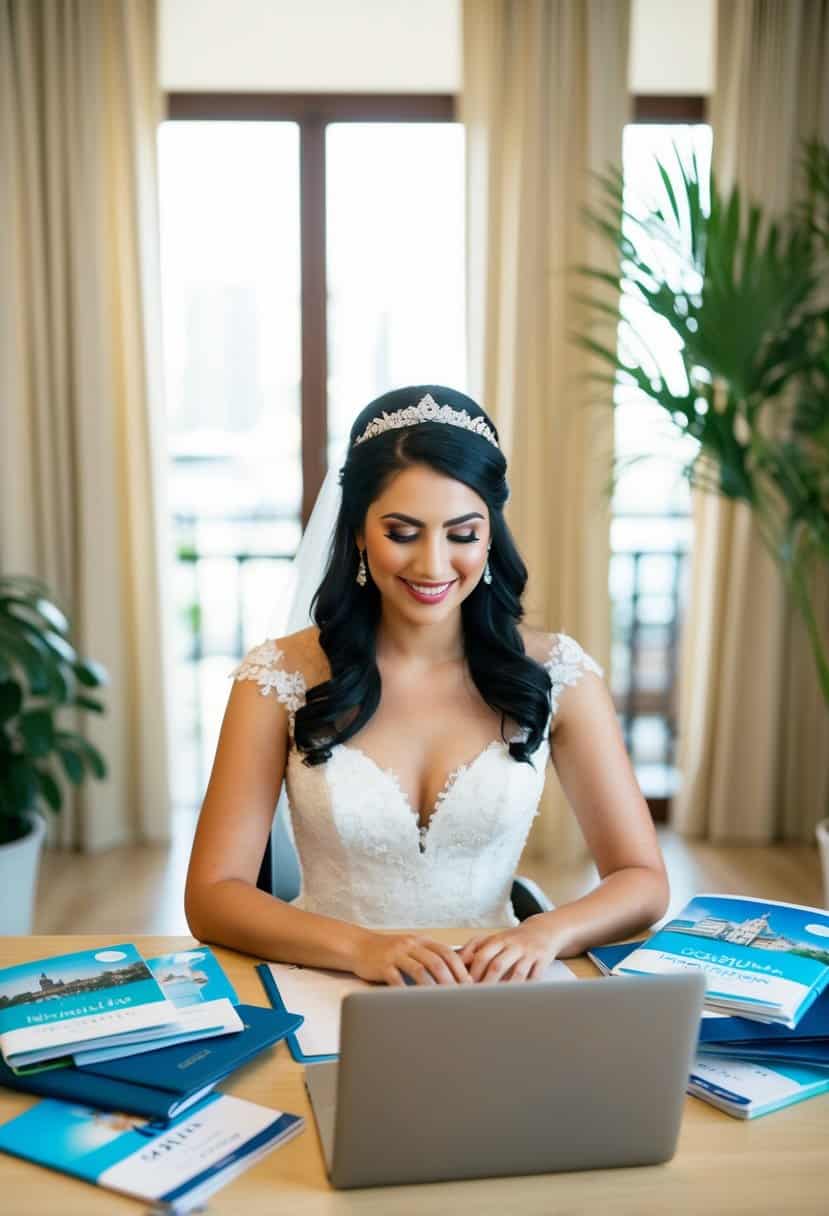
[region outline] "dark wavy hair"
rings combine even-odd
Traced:
[[[418,403],[428,392],[438,403],[483,419],[497,436],[496,428],[482,409],[466,395],[438,384],[400,388],[376,398],[358,415],[351,429],[348,455],[340,474],[342,500],[325,574],[312,603],[312,615],[319,628],[319,642],[329,661],[331,678],[308,689],[305,705],[296,713],[295,739],[307,765],[321,764],[330,757],[332,747],[351,738],[371,719],[381,699],[381,678],[376,659],[376,632],[381,610],[381,595],[370,577],[362,588],[356,581],[359,558],[355,535],[362,530],[368,508],[398,472],[418,464],[468,485],[487,503],[490,518],[492,584],[479,583],[461,605],[465,655],[472,679],[487,704],[501,715],[502,739],[507,716],[527,731],[525,740],[509,742],[510,755],[527,763],[542,739],[551,706],[549,677],[545,668],[527,655],[517,626],[523,615],[521,599],[528,578],[526,569],[502,513],[509,494],[504,454],[483,436],[449,424],[431,421],[384,432],[355,446],[355,441],[372,419]]]

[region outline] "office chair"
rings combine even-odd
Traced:
[[[299,894],[301,883],[300,867],[288,821],[287,800],[283,791],[278,801],[271,832],[261,865],[257,881],[257,888],[286,901],[293,900]],[[526,877],[516,875],[511,890],[511,900],[516,917],[522,921],[535,914],[552,910],[553,905],[538,885]]]

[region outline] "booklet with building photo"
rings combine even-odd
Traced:
[[[158,1037],[175,1031],[179,1014],[132,944],[120,944],[32,961],[0,970],[0,1050],[9,1067],[16,1068],[61,1058],[90,1045],[103,1046]]]
[[[829,984],[829,912],[797,905],[724,894],[703,894],[694,898],[677,917],[613,966],[612,974],[656,974],[694,967],[703,969],[706,977],[705,1007],[715,1011],[793,1028]]]

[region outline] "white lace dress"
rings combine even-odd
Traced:
[[[507,744],[498,738],[450,775],[424,828],[395,775],[349,743],[335,746],[327,763],[309,768],[293,744],[294,714],[304,704],[306,687],[302,673],[285,669],[283,654],[272,640],[253,649],[232,674],[235,678],[256,681],[263,696],[275,695],[288,711],[291,742],[286,769],[286,787],[303,886],[296,907],[368,926],[416,927],[454,925],[494,927],[517,923],[510,902],[511,883],[533,819],[537,813],[549,755],[549,727],[533,756],[533,766],[512,759]],[[587,671],[602,675],[601,667],[568,635],[554,633],[546,666],[552,682],[552,720],[565,687],[576,684]]]

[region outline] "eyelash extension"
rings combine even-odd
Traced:
[[[385,534],[387,538],[401,544],[411,543],[417,539],[417,535],[405,536],[390,532]],[[466,544],[475,542],[479,540],[479,536],[474,533],[468,536],[461,536],[449,534],[448,538],[456,543]]]

